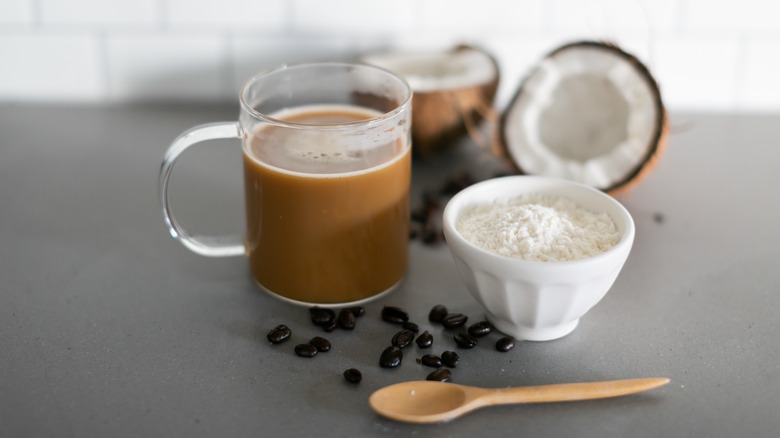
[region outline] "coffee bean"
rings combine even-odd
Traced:
[[[339,318],[335,318],[326,325],[322,326],[325,332],[332,332],[339,326],[338,319]]]
[[[442,231],[434,226],[425,226],[422,232],[421,238],[422,242],[426,244],[431,245],[438,243],[445,239]]]
[[[441,209],[441,203],[435,193],[431,192],[426,192],[423,196],[423,204],[420,208],[414,209],[411,213],[410,218],[412,223],[420,224],[426,227],[430,227],[434,221],[439,216]]]
[[[358,370],[354,368],[351,368],[344,371],[343,375],[348,382],[355,383],[359,383],[362,379],[362,373]]]
[[[304,344],[299,344],[295,346],[294,351],[298,356],[310,358],[315,356],[318,350],[315,346],[309,343]]]
[[[441,357],[443,364],[451,368],[455,368],[459,361],[459,356],[456,352],[452,351],[446,351],[442,353]]]
[[[417,337],[416,342],[419,348],[429,348],[432,346],[433,340],[433,336],[426,330],[421,334]]]
[[[422,227],[419,223],[414,222],[410,222],[409,233],[409,240],[413,240],[419,237],[421,233]]]
[[[409,317],[406,311],[398,307],[392,306],[384,306],[382,310],[382,319],[387,322],[398,324],[402,324],[408,321]]]
[[[351,307],[347,310],[349,310],[353,313],[355,317],[360,317],[364,315],[365,313],[365,308],[362,306],[354,306],[356,307]]]
[[[267,335],[267,339],[273,344],[278,344],[288,339],[291,335],[291,331],[285,324],[280,324],[272,329]]]
[[[425,207],[421,207],[423,208],[418,208],[411,211],[410,217],[411,221],[415,223],[424,224],[428,222],[431,214],[430,209]]]
[[[451,375],[451,371],[447,369],[441,368],[430,373],[426,378],[426,380],[434,381],[438,381],[445,382],[450,381]]]
[[[406,322],[403,324],[403,328],[406,329],[413,331],[415,333],[419,332],[419,328],[418,324],[411,322]]]
[[[392,368],[396,367],[401,364],[403,356],[402,350],[395,346],[391,346],[386,348],[383,352],[380,357],[380,366],[384,368]]]
[[[430,190],[426,190],[423,194],[423,199],[424,205],[428,208],[433,210],[441,208],[441,202],[438,197],[435,191]]]
[[[440,194],[446,196],[450,196],[455,194],[469,186],[473,184],[475,180],[470,174],[466,173],[462,173],[460,174],[454,175],[446,181],[445,185],[440,189]]]
[[[429,315],[429,320],[432,322],[440,323],[444,317],[448,314],[447,308],[443,305],[436,305],[430,310]]]
[[[468,349],[475,347],[477,344],[477,339],[472,336],[464,331],[459,331],[454,337],[455,342],[461,347]]]
[[[440,368],[442,365],[442,359],[438,356],[431,354],[425,354],[421,359],[421,363],[424,365],[436,368]]]
[[[443,326],[449,329],[456,328],[462,326],[467,322],[468,318],[467,316],[460,313],[450,313],[442,318],[441,322]]]
[[[501,338],[497,341],[495,346],[497,351],[503,352],[507,352],[512,349],[515,345],[515,340],[511,337],[506,336]]]
[[[471,325],[468,329],[469,334],[475,337],[482,337],[486,336],[491,333],[492,329],[492,325],[487,321],[481,321]]]
[[[331,343],[327,339],[317,336],[315,336],[308,342],[316,348],[318,352],[328,352],[331,348]]]
[[[317,307],[313,307],[309,309],[312,322],[316,325],[324,327],[330,325],[336,317],[334,310],[323,308]]]
[[[394,335],[391,341],[391,344],[399,348],[404,348],[410,344],[414,340],[415,334],[412,330],[404,329]]]
[[[342,328],[349,330],[353,330],[355,326],[355,322],[356,322],[354,313],[348,309],[342,309],[338,315],[338,325]]]

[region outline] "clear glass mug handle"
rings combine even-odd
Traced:
[[[158,187],[164,220],[172,237],[178,240],[186,247],[197,254],[214,257],[234,256],[246,254],[242,236],[213,236],[193,235],[177,222],[170,207],[168,192],[168,185],[174,165],[181,154],[189,147],[200,142],[213,139],[241,138],[241,128],[237,122],[221,122],[196,126],[184,132],[169,146],[164,157],[159,174]]]

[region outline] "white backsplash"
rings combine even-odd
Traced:
[[[363,53],[380,50],[427,50],[467,43],[478,45],[495,54],[501,66],[501,84],[496,105],[502,107],[518,87],[523,76],[546,53],[564,43],[584,39],[612,40],[647,63],[659,82],[668,108],[675,110],[734,111],[780,111],[780,3],[763,0],[517,0],[403,0],[383,1],[361,0],[0,0],[0,102],[34,102],[221,101],[234,100],[242,84],[255,72],[281,64],[315,60],[349,60]]]

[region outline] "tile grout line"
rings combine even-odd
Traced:
[[[730,109],[733,111],[745,111],[746,107],[744,93],[745,93],[746,67],[747,54],[750,38],[744,32],[740,32],[736,39],[737,46],[737,50],[734,75],[734,83],[732,87],[732,104]]]
[[[222,58],[223,68],[221,69],[223,78],[222,80],[223,88],[220,100],[229,99],[235,92],[236,86],[234,62],[235,55],[233,48],[233,35],[228,31],[224,31],[222,34]]]
[[[158,26],[160,31],[164,31],[168,29],[169,25],[168,6],[167,0],[157,0]]]
[[[104,102],[110,102],[112,99],[112,81],[109,62],[108,37],[105,30],[101,30],[97,32],[96,37],[98,41],[98,54],[100,65],[100,79],[102,83],[102,93],[100,100]]]
[[[42,0],[30,0],[30,6],[32,11],[33,17],[33,28],[38,29],[42,28],[42,10],[40,2]]]
[[[285,15],[286,21],[284,26],[282,27],[281,32],[284,36],[288,38],[295,35],[295,18],[296,10],[298,7],[297,0],[290,0],[285,2]]]

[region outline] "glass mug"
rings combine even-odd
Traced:
[[[371,66],[336,63],[321,63],[286,66],[259,74],[248,81],[240,92],[240,121],[196,126],[180,135],[167,149],[159,174],[159,188],[164,219],[171,235],[193,252],[207,256],[247,255],[252,276],[262,289],[285,300],[304,305],[335,306],[363,302],[393,290],[405,276],[408,259],[409,221],[409,192],[411,180],[411,88],[403,79],[388,71]],[[246,234],[242,236],[194,236],[176,221],[169,204],[168,184],[175,161],[190,146],[203,140],[238,137],[242,141],[246,207]]]

